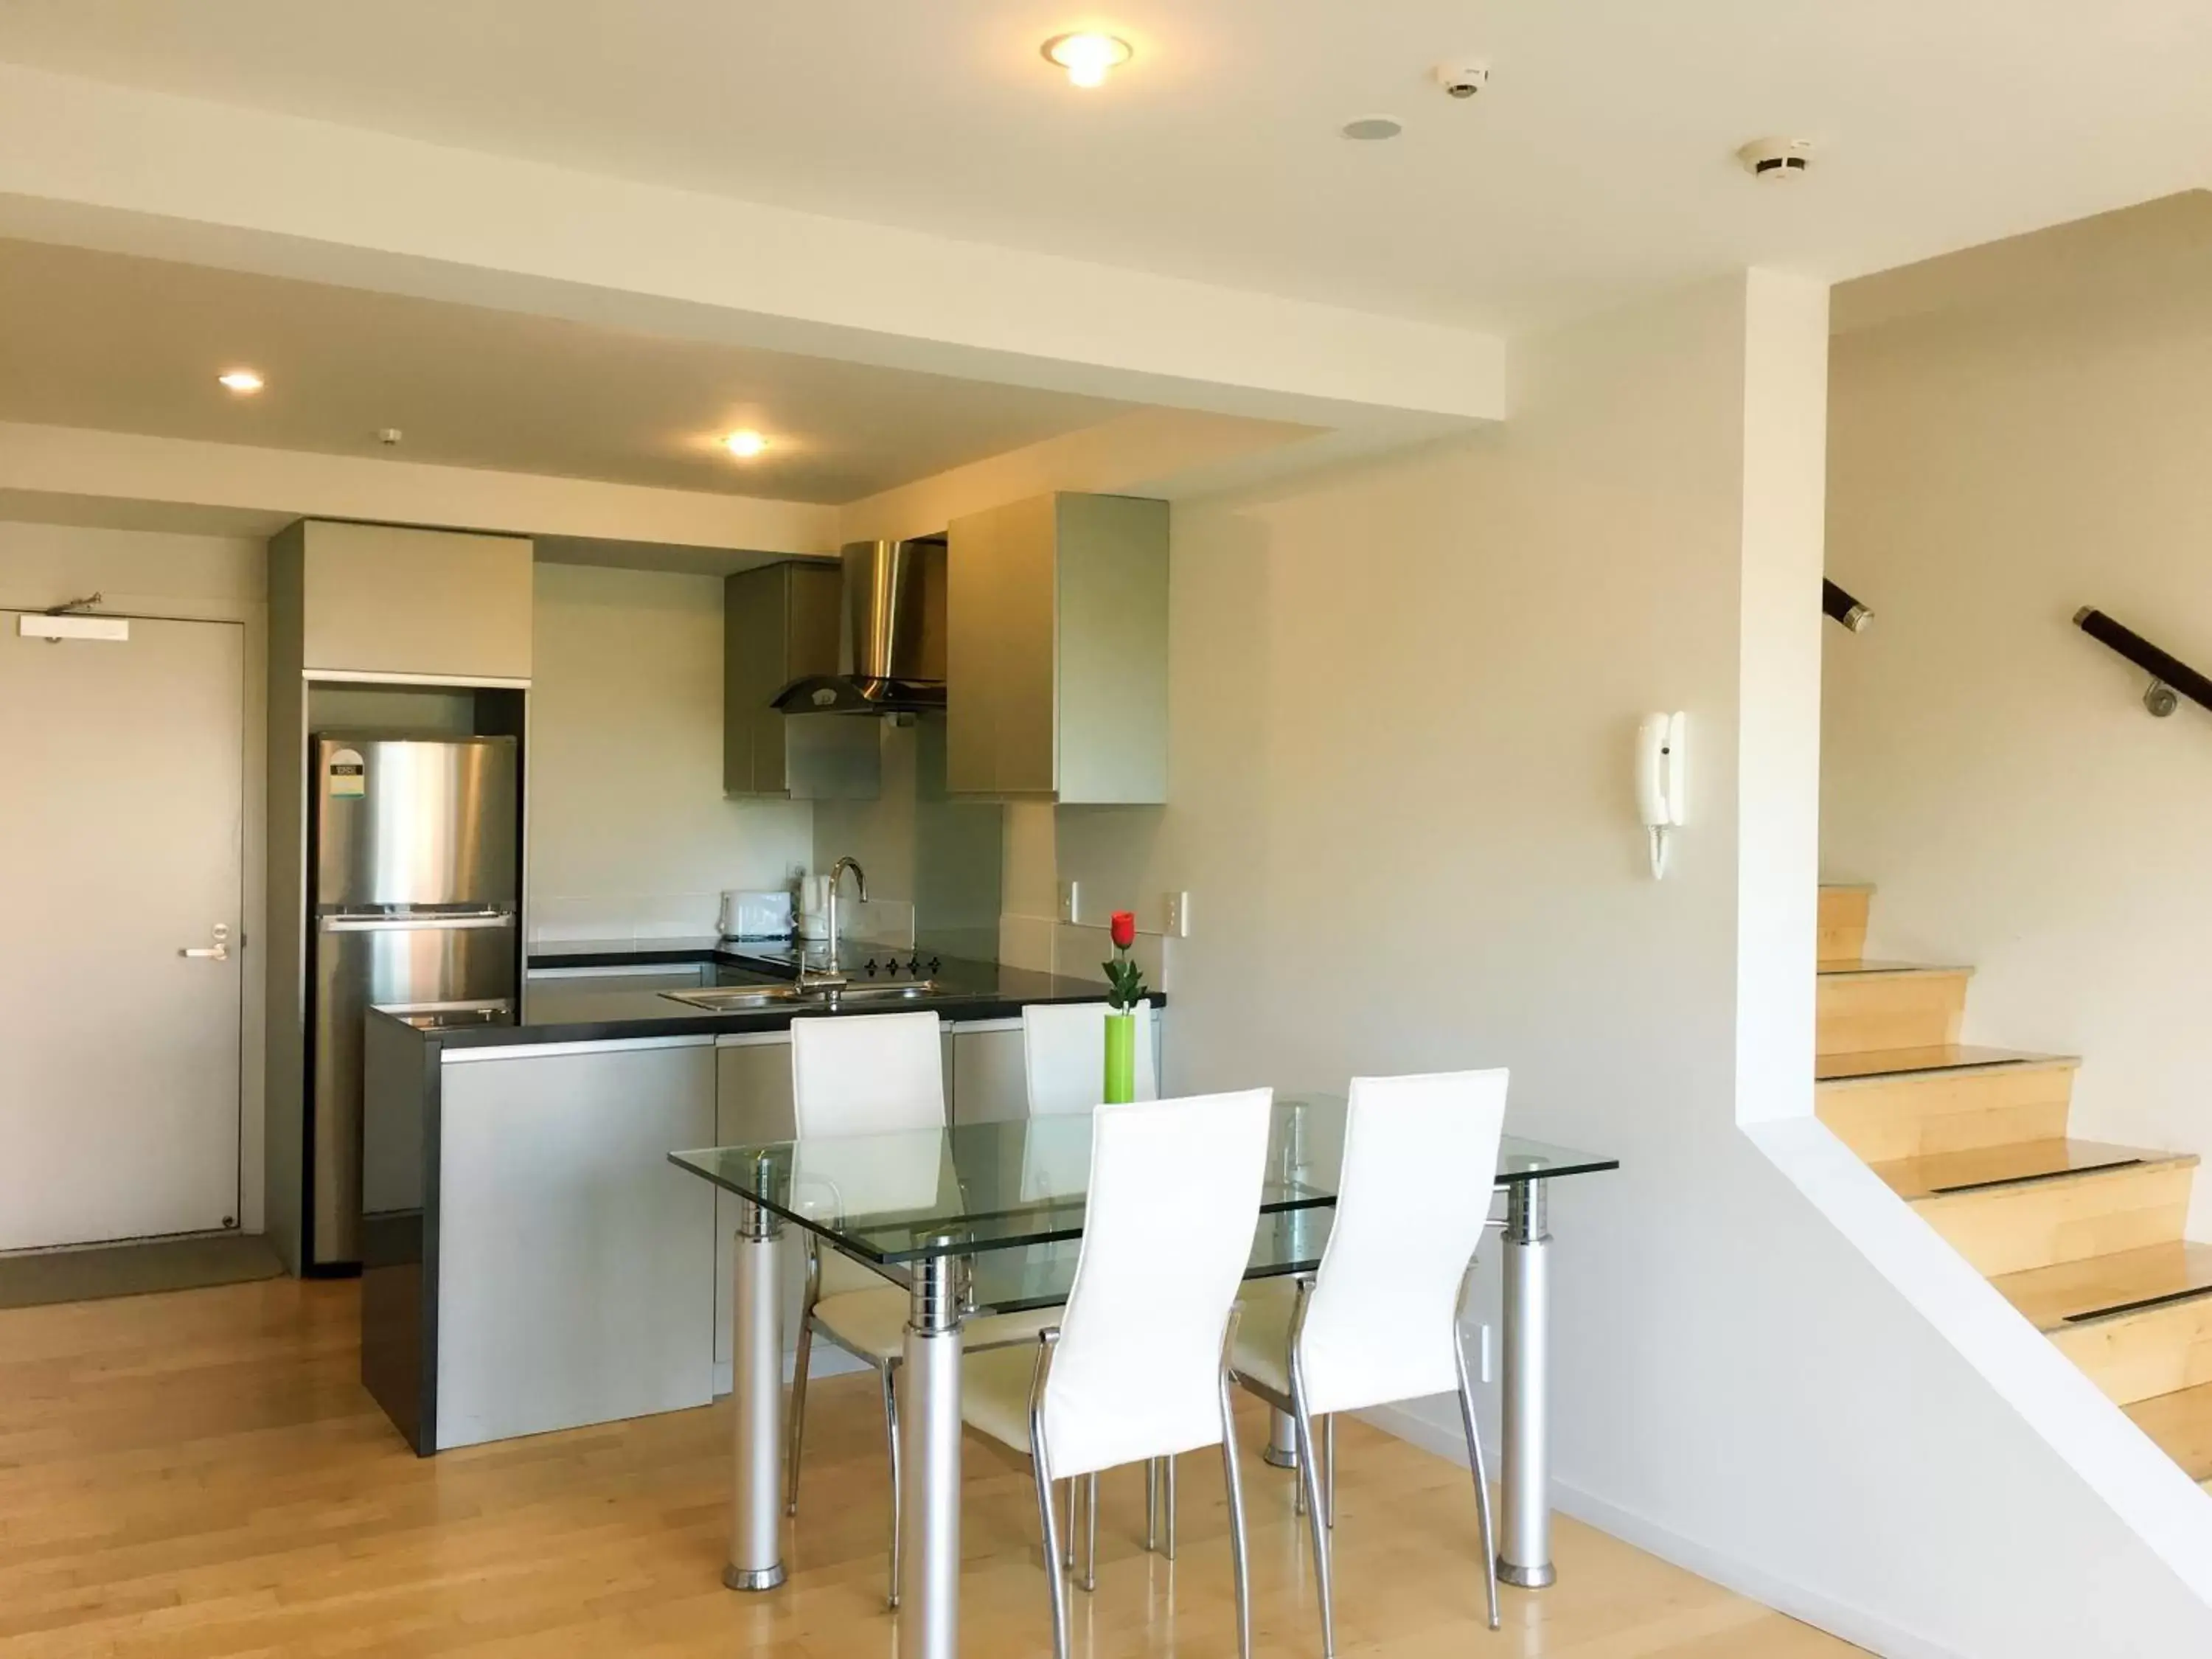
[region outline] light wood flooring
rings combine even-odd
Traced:
[[[319,1656],[775,1656],[816,1659],[894,1654],[893,1623],[882,1609],[885,1479],[872,1379],[844,1377],[817,1386],[791,1583],[771,1595],[735,1595],[719,1587],[726,1522],[726,1409],[716,1407],[416,1460],[356,1384],[354,1286],[282,1281],[0,1313],[0,1653],[10,1659],[313,1659]],[[1859,1651],[1568,1520],[1557,1528],[1558,1587],[1538,1595],[1505,1590],[1504,1632],[1484,1630],[1465,1471],[1358,1425],[1346,1425],[1338,1553],[1340,1651],[1398,1659],[1539,1655],[1579,1659],[1827,1659]],[[1218,1461],[1192,1457],[1183,1468],[1180,1559],[1173,1565],[1141,1552],[1141,1474],[1110,1478],[1104,1493],[1097,1593],[1074,1595],[1078,1656],[1230,1655],[1234,1643]],[[1049,1651],[1030,1486],[1023,1463],[970,1436],[966,1466],[963,1646],[984,1659]],[[1259,1653],[1317,1655],[1309,1567],[1287,1479],[1247,1455]]]

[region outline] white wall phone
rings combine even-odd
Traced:
[[[1680,712],[1649,714],[1640,724],[1637,745],[1637,786],[1640,816],[1649,832],[1653,878],[1664,877],[1668,830],[1686,822],[1686,714]]]

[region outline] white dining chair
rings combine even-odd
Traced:
[[[1025,1005],[1022,1011],[1027,1110],[1031,1117],[1088,1114],[1103,1102],[1103,1045],[1110,1005],[1102,1001]],[[1156,1099],[1159,1094],[1153,1009],[1148,998],[1137,1001],[1133,1097],[1140,1102]],[[1164,1474],[1168,1554],[1174,1559],[1175,1468],[1170,1462],[1147,1469],[1146,1550],[1158,1543]],[[1067,1493],[1067,1565],[1073,1567],[1079,1534],[1076,1486],[1072,1482]],[[1096,1480],[1090,1484],[1091,1553],[1096,1550]]]
[[[1025,1005],[1022,1011],[1027,1109],[1031,1116],[1083,1113],[1093,1109],[1103,1100],[1104,1034],[1109,1006],[1103,1001]],[[1158,1086],[1153,1015],[1149,998],[1136,1004],[1134,1097],[1141,1102],[1158,1098]]]
[[[934,1012],[867,1016],[799,1018],[791,1026],[794,1123],[793,1196],[804,1207],[833,1207],[845,1214],[927,1206],[945,1176],[937,1159],[861,1146],[808,1147],[808,1142],[945,1127],[940,1025]],[[892,1490],[888,1605],[898,1607],[900,1513],[897,1379],[911,1298],[873,1268],[820,1245],[816,1233],[805,1232],[805,1274],[787,1437],[786,1512],[797,1515],[811,1351],[817,1334],[870,1366],[878,1375]],[[969,1348],[1029,1342],[1056,1316],[1048,1310],[972,1319],[964,1328]]]
[[[1500,1626],[1491,1500],[1476,1423],[1461,1314],[1489,1210],[1509,1077],[1501,1070],[1352,1079],[1333,1224],[1317,1272],[1294,1286],[1279,1279],[1251,1286],[1231,1359],[1238,1382],[1295,1420],[1305,1508],[1312,1534],[1325,1659],[1334,1655],[1330,1535],[1335,1523],[1334,1435],[1328,1435],[1327,1492],[1315,1453],[1315,1422],[1337,1414],[1450,1391],[1457,1395],[1476,1495],[1489,1626]]]
[[[1092,1117],[1091,1174],[1076,1274],[1056,1329],[1044,1330],[1034,1355],[1010,1347],[963,1359],[963,1414],[969,1425],[1030,1456],[1045,1552],[1055,1659],[1068,1659],[1068,1611],[1053,1484],[1219,1444],[1227,1492],[1240,1655],[1249,1659],[1251,1631],[1244,1514],[1228,1369],[1236,1327],[1236,1304],[1256,1226],[1268,1139],[1272,1091],[1097,1107]]]

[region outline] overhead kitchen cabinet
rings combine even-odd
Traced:
[[[1134,497],[1056,493],[956,520],[950,528],[947,634],[947,787],[952,793],[1053,799],[1066,804],[1161,804],[1167,794],[1168,504]]]
[[[532,675],[533,546],[528,538],[312,520],[294,523],[270,544],[271,630],[297,639],[301,667],[307,674],[341,678],[419,678],[480,684],[527,682]]]
[[[726,794],[784,796],[793,793],[790,763],[794,738],[803,742],[811,727],[796,727],[771,705],[779,690],[804,676],[836,674],[839,665],[839,636],[842,610],[841,565],[828,560],[786,560],[734,573],[725,580],[724,788]],[[856,733],[872,739],[872,728],[855,727]]]

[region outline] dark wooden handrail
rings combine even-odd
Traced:
[[[2143,696],[2146,707],[2153,714],[2163,718],[2175,712],[2178,693],[2212,711],[2212,680],[2097,609],[2086,607],[2076,612],[2073,622],[2085,633],[2154,677]]]
[[[1836,583],[1824,578],[1823,589],[1823,611],[1826,615],[1854,633],[1863,630],[1874,616],[1872,611]]]

